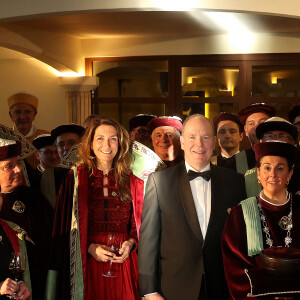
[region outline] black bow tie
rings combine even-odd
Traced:
[[[211,177],[211,172],[210,170],[202,172],[196,172],[192,170],[189,170],[188,173],[189,181],[190,181],[198,177],[201,177],[207,181],[209,181]]]

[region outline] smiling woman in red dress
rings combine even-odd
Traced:
[[[121,125],[112,119],[96,118],[87,129],[79,149],[81,165],[70,172],[59,193],[54,232],[59,227],[63,227],[67,221],[66,228],[71,225],[65,232],[71,231],[70,239],[71,299],[93,300],[97,299],[110,300],[130,300],[139,299],[138,288],[137,256],[136,252],[137,244],[137,234],[134,209],[133,205],[137,197],[143,197],[143,181],[134,176],[129,168],[131,160],[129,151],[130,141],[128,133]],[[106,246],[110,243],[109,238],[113,235],[121,244],[120,250],[113,254]],[[102,275],[108,272],[111,263],[111,272],[116,277],[106,277]],[[66,299],[61,296],[56,299]],[[72,211],[71,215],[65,212]],[[62,220],[67,217],[68,221]],[[118,246],[116,241],[114,247]]]

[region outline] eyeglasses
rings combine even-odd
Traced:
[[[131,131],[138,132],[142,135],[149,135],[150,133],[148,130],[141,128],[139,129],[135,130],[137,129],[135,129]]]
[[[19,116],[21,116],[23,114],[27,116],[31,115],[32,114],[36,112],[32,110],[13,110],[15,111],[11,111],[14,115]]]
[[[54,156],[58,155],[58,152],[57,151],[47,150],[43,150],[45,151],[40,151],[38,152],[43,153],[47,156],[51,156],[56,155]]]
[[[5,165],[1,167],[1,170],[4,172],[8,172],[13,170],[17,167],[15,166],[19,166],[19,168],[22,164],[22,160],[18,160],[17,162],[9,162]]]
[[[293,139],[291,137],[290,135],[285,135],[269,134],[264,134],[263,137],[264,141],[269,141],[274,140],[287,142]]]

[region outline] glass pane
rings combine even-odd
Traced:
[[[150,97],[168,97],[168,61],[122,61],[118,62],[96,61],[93,64],[93,76],[99,76],[99,86],[96,92],[96,97],[101,98],[108,98],[113,97],[118,98],[141,97],[139,98]]]
[[[159,116],[165,115],[165,104],[137,103],[125,103],[121,104],[117,103],[98,103],[96,107],[97,111],[93,112],[100,115],[100,116],[113,118],[118,121],[128,130],[129,126],[129,119],[130,119],[138,114],[149,114]]]
[[[187,97],[191,96],[194,97],[202,97],[200,98],[208,97],[231,96],[238,96],[239,74],[239,67],[182,67],[182,96]]]
[[[183,119],[184,120],[189,116],[193,114],[202,114],[204,115],[212,121],[215,116],[221,112],[227,112],[237,114],[239,110],[239,104],[237,103],[183,103],[182,109]]]
[[[254,66],[252,69],[252,96],[258,97],[262,96],[271,97],[295,97],[300,96],[300,66]]]

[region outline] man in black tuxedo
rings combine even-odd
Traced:
[[[156,299],[185,300],[212,299],[210,300],[228,299],[228,290],[224,275],[221,248],[221,234],[230,208],[246,198],[244,180],[243,176],[229,169],[211,165],[210,161],[215,145],[216,139],[211,121],[201,115],[193,115],[185,121],[181,138],[181,147],[184,151],[185,161],[167,169],[149,175],[143,209],[139,246],[139,275],[141,296],[145,296],[145,300]],[[199,175],[200,171],[204,173]]]

